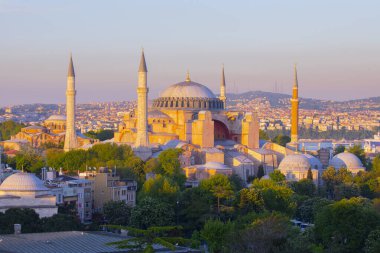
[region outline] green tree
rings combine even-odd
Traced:
[[[334,152],[334,156],[340,153],[343,153],[345,151],[345,147],[341,145],[339,145],[335,147]]]
[[[239,206],[240,211],[244,214],[251,212],[260,212],[264,211],[265,207],[264,200],[262,196],[261,191],[257,191],[251,188],[249,189],[245,188],[240,191],[238,195],[239,199],[238,208]]]
[[[156,176],[145,181],[145,182],[139,195],[140,198],[150,197],[155,198],[168,203],[174,203],[178,198],[180,190],[179,186],[169,178],[165,176],[160,176],[162,175],[158,174]]]
[[[1,123],[0,124],[0,141],[7,140],[8,140],[12,137],[10,136],[17,134],[19,131],[20,133],[21,128],[26,127],[24,126],[26,125],[17,123],[11,120],[7,121],[5,121]]]
[[[160,153],[158,157],[158,160],[161,166],[162,170],[161,170],[164,175],[166,175],[176,181],[179,186],[181,187],[185,184],[186,178],[182,172],[180,165],[179,157],[183,150],[179,149],[167,149]]]
[[[158,159],[162,167],[165,174],[172,176],[172,175],[180,173],[180,163],[178,158],[182,151],[179,149],[168,149],[163,151],[159,154]]]
[[[275,182],[284,182],[286,178],[284,174],[280,173],[282,172],[278,170],[274,170],[273,172],[269,174],[270,179],[274,181]]]
[[[120,225],[125,226],[129,224],[129,220],[131,216],[131,207],[127,205],[124,201],[108,201],[110,202],[105,203],[103,209],[104,216],[108,223],[116,225],[116,224]]]
[[[77,217],[72,215],[63,214],[57,213],[59,214],[56,214],[51,217],[46,217],[41,219],[41,228],[43,232],[47,232],[66,231],[73,231],[82,230],[82,225]]]
[[[14,233],[14,224],[21,224],[21,233],[33,233],[41,231],[41,225],[40,221],[39,216],[33,209],[25,208],[11,208],[7,209],[3,215],[0,215],[0,234],[5,234]]]
[[[100,141],[109,140],[107,139],[112,139],[114,137],[114,133],[113,130],[108,130],[100,129],[102,130],[94,131],[90,131],[83,134],[86,136],[95,139],[99,139]]]
[[[260,180],[256,179],[251,186],[250,191],[257,191],[262,198],[264,202],[265,209],[272,211],[277,211],[285,213],[291,215],[295,211],[296,204],[292,198],[294,192],[290,188],[285,185],[281,185],[271,180],[265,179]]]
[[[364,150],[360,145],[354,145],[348,149],[348,153],[349,152],[357,156],[360,160],[364,166],[365,167],[368,169],[370,169],[369,165],[370,165],[369,161],[366,157]]]
[[[362,252],[365,242],[370,232],[380,225],[380,215],[373,209],[368,200],[361,198],[352,198],[350,199],[344,199],[330,205],[325,206],[317,215],[315,221],[315,229],[317,240],[321,242],[330,252],[340,252],[344,253],[355,252]]]
[[[336,171],[334,167],[328,167],[322,174],[322,178],[325,184],[326,190],[329,198],[333,198],[334,194],[334,188],[337,183],[336,175]]]
[[[313,180],[313,176],[311,168],[309,168],[307,174],[307,179],[312,181]]]
[[[364,251],[366,253],[376,253],[380,252],[380,229],[377,229],[370,232],[367,239],[366,239]]]
[[[380,174],[380,154],[379,154],[373,159],[372,164],[372,171],[378,174],[379,176]]]
[[[229,180],[233,189],[234,192],[237,192],[244,188],[246,184],[245,183],[241,178],[240,176],[234,173],[230,177],[229,175]]]
[[[315,217],[322,209],[324,207],[332,203],[332,201],[325,198],[318,197],[314,197],[312,198],[308,198],[297,206],[295,217],[303,222],[314,223]]]
[[[252,224],[235,235],[232,240],[229,240],[230,244],[232,244],[232,252],[239,252],[252,253],[261,252],[265,253],[278,252],[283,252],[287,242],[287,238],[289,237],[291,230],[289,223],[289,218],[285,216],[277,214],[270,214],[269,216],[255,220]]]
[[[174,217],[175,215],[172,207],[166,203],[161,202],[160,200],[154,199],[150,197],[146,197],[139,202],[136,207],[132,208],[131,215],[130,224],[135,227],[145,229],[152,226],[167,226],[173,225]]]
[[[78,170],[83,171],[86,169],[86,162],[88,157],[87,155],[87,151],[83,150],[72,150],[64,153],[63,162],[63,167],[65,171],[69,172],[69,174],[73,174],[77,172]]]
[[[15,159],[16,163],[16,168],[20,170],[24,170],[35,173],[39,173],[41,168],[45,165],[44,161],[41,153],[40,150],[34,149],[30,147],[23,147],[16,155]]]
[[[132,252],[151,253],[156,252],[153,246],[158,244],[173,251],[176,249],[176,245],[185,246],[190,246],[193,244],[193,240],[188,239],[178,236],[180,233],[181,227],[168,226],[164,227],[155,227],[153,226],[146,229],[138,229],[133,227],[129,227],[114,225],[107,225],[106,227],[113,229],[120,229],[127,230],[129,234],[134,237],[115,242],[108,243],[107,245],[116,245],[118,248],[131,250]]]
[[[275,136],[272,140],[273,142],[285,147],[287,146],[285,145],[291,141],[291,140],[289,136],[280,134],[280,135]]]
[[[265,130],[260,129],[259,132],[259,139],[262,140],[269,140],[270,139],[267,133],[268,132],[263,131]]]
[[[203,226],[206,220],[213,216],[212,212],[212,208],[214,200],[212,193],[203,189],[199,187],[185,189],[182,193],[178,202],[177,210],[176,210],[179,217],[179,221],[186,231],[194,231],[195,229],[200,230]]]
[[[106,166],[106,162],[109,161],[116,160],[120,160],[125,158],[123,152],[123,150],[119,148],[117,144],[111,143],[107,143],[103,144],[98,144],[89,149],[90,157],[95,158],[99,161],[104,163],[104,166]]]
[[[332,167],[328,167],[323,173],[321,178],[324,180],[327,193],[328,197],[334,199],[338,200],[344,198],[349,198],[353,196],[357,196],[359,194],[359,190],[358,186],[354,184],[352,173],[345,168],[341,168],[338,170]]]
[[[225,223],[219,220],[208,220],[205,224],[203,228],[200,232],[201,238],[206,241],[208,249],[211,253],[215,253],[228,252],[228,248],[229,240],[231,237],[234,230],[234,224],[229,221]]]
[[[316,187],[313,181],[308,179],[302,179],[297,182],[292,182],[290,185],[294,192],[300,195],[305,195],[311,197],[312,197],[315,195],[316,191]]]
[[[152,158],[148,160],[147,160],[144,165],[144,172],[147,173],[163,174],[162,168],[160,163],[158,159],[156,158]]]
[[[205,179],[200,182],[200,187],[203,189],[210,191],[216,197],[217,201],[217,210],[219,214],[220,212],[220,208],[221,206],[220,201],[223,199],[232,199],[233,197],[234,192],[233,191],[232,186],[227,176],[226,176],[222,174],[217,174],[207,179]]]
[[[145,180],[144,163],[139,157],[135,156],[131,156],[125,159],[124,168],[120,168],[118,171],[122,177],[123,178],[130,175],[129,174],[124,172],[131,171],[132,171],[133,175],[133,179],[134,179],[138,181],[138,183],[142,184],[144,181]]]
[[[258,167],[257,178],[261,179],[265,174],[263,165],[261,163]]]
[[[65,152],[61,149],[57,149],[53,148],[55,149],[49,149],[45,150],[45,155],[47,166],[54,168],[57,170],[60,168],[64,168],[64,164],[65,162],[64,158],[65,156]]]

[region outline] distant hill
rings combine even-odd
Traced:
[[[380,96],[378,97],[374,97],[363,99],[358,99],[346,101],[339,101],[325,100],[306,98],[300,98],[300,108],[307,109],[325,109],[329,107],[339,106],[350,107],[352,108],[354,104],[358,106],[364,105],[371,105],[371,108],[364,106],[363,109],[380,110]],[[264,99],[268,101],[272,107],[281,107],[290,105],[290,101],[291,95],[279,93],[260,91],[251,91],[242,93],[238,94],[232,93],[227,94],[228,101],[232,105],[239,103],[256,99]]]
[[[372,97],[363,99],[350,100],[346,102],[365,102],[380,103],[380,96],[376,97]]]

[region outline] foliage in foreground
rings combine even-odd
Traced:
[[[158,244],[171,250],[175,250],[176,245],[185,246],[192,246],[198,244],[193,240],[184,238],[180,236],[182,228],[178,226],[169,226],[155,227],[153,226],[146,229],[140,229],[132,227],[128,227],[115,225],[106,225],[107,228],[114,229],[127,230],[129,235],[133,237],[127,239],[115,242],[108,243],[108,245],[115,245],[121,249],[129,249],[133,252],[152,253],[154,252],[153,244]]]
[[[9,234],[14,232],[14,224],[22,224],[22,233],[48,232],[63,231],[81,230],[82,226],[78,218],[74,216],[60,213],[56,214],[51,217],[40,218],[38,214],[32,209],[26,208],[11,208],[2,213],[0,211],[0,234]]]

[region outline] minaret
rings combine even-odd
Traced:
[[[138,117],[137,122],[138,127],[137,132],[136,142],[135,143],[136,147],[147,147],[149,144],[147,126],[147,97],[149,89],[147,87],[147,69],[145,59],[144,52],[142,51],[140,63],[138,73],[138,79],[137,96],[138,94],[137,113]]]
[[[222,74],[220,88],[220,97],[219,97],[223,102],[223,109],[227,108],[226,107],[226,89],[225,91],[226,87],[225,79],[224,68],[224,64],[222,67]]]
[[[67,80],[66,99],[66,131],[65,138],[64,149],[66,152],[74,149],[77,148],[77,139],[75,127],[75,107],[76,101],[75,78],[75,74],[73,65],[72,56],[70,56],[70,60],[69,64]]]
[[[292,93],[291,104],[291,143],[297,143],[298,141],[298,126],[299,116],[298,109],[299,105],[298,92],[298,85],[297,72],[296,65],[294,65],[294,80]]]

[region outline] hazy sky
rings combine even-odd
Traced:
[[[135,92],[140,50],[144,47],[148,69],[149,98],[155,97],[167,86],[185,79],[186,69],[190,70],[192,80],[207,85],[217,94],[219,86],[221,65],[225,64],[227,92],[241,92],[251,90],[273,91],[275,85],[285,93],[290,93],[292,81],[292,63],[298,62],[300,95],[306,97],[342,100],[380,95],[380,1],[335,0],[313,1],[274,0],[246,1],[202,0],[100,1],[36,1],[0,0],[0,105],[41,102],[46,103],[61,103],[65,101],[65,90],[68,59],[72,50],[76,74],[77,102],[128,100],[137,98]]]

